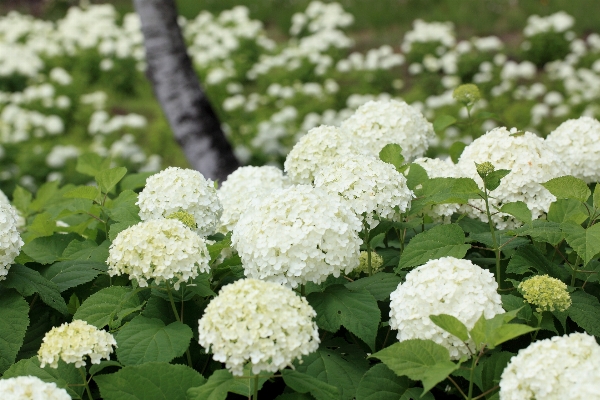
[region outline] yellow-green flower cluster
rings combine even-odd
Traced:
[[[568,292],[566,284],[555,278],[545,275],[538,275],[524,281],[519,284],[518,289],[523,294],[525,301],[536,306],[536,311],[540,312],[545,311],[564,311],[569,308],[572,302]]]
[[[167,216],[168,219],[176,219],[178,220],[191,229],[194,230],[198,227],[197,226],[194,216],[189,213],[185,211],[180,210],[180,211],[175,212]]]
[[[464,84],[459,86],[454,90],[453,94],[453,98],[467,107],[473,106],[477,101],[481,99],[481,94],[477,86],[473,84]]]
[[[353,275],[357,275],[363,272],[366,273],[368,272],[368,253],[365,251],[361,251],[359,257],[359,262],[360,262],[359,266],[352,271]],[[371,252],[371,269],[372,273],[377,272],[382,267],[383,263],[383,258],[375,252]]]
[[[493,164],[491,162],[487,161],[479,164],[476,163],[476,168],[477,172],[482,178],[482,179],[486,176],[494,172],[495,168]]]

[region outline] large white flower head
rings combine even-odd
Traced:
[[[448,314],[457,318],[470,330],[483,313],[486,320],[504,312],[500,296],[497,292],[498,287],[493,274],[466,260],[449,257],[444,257],[439,259],[431,260],[408,273],[405,280],[390,296],[390,327],[398,330],[397,337],[399,341],[411,339],[429,339],[447,348],[452,359],[459,359],[463,356],[470,356],[475,347],[471,338],[468,343],[469,348],[458,338],[434,324],[430,319],[430,315]]]
[[[435,138],[433,127],[417,109],[402,101],[394,100],[386,100],[382,101],[370,101],[359,107],[353,115],[342,123],[342,129],[350,132],[354,137],[355,145],[374,157],[378,157],[380,151],[386,144],[395,143],[402,147],[402,154],[407,161],[411,161],[423,155],[429,146],[429,142]]]
[[[490,162],[497,169],[507,169],[512,171],[502,179],[500,186],[496,189],[490,192],[490,206],[492,212],[498,207],[505,203],[520,201],[524,202],[531,211],[533,219],[537,219],[549,210],[550,204],[557,199],[540,184],[551,179],[568,174],[566,169],[557,154],[547,146],[543,139],[530,132],[518,132],[514,127],[510,131],[504,127],[499,127],[488,132],[474,141],[465,148],[457,164],[467,177],[474,179],[483,190],[483,182],[477,172],[475,163],[479,164]],[[468,202],[480,209],[465,205],[461,208],[472,217],[480,219],[487,223],[487,214],[479,210],[485,210],[484,200],[472,200]],[[493,221],[498,229],[510,229],[518,226],[519,222],[509,215],[502,213],[498,213],[492,216]]]
[[[514,356],[502,373],[500,383],[500,400],[538,399],[557,400],[600,400],[600,391],[597,386],[600,381],[600,347],[593,336],[583,333],[573,333],[570,335],[558,336],[534,342]]]
[[[309,282],[320,283],[330,275],[339,276],[341,272],[348,273],[359,265],[359,247],[362,242],[358,235],[362,227],[360,221],[343,199],[308,185],[298,185],[273,191],[253,207],[242,214],[233,232],[232,243],[240,256],[247,277],[273,281],[293,287]]]
[[[205,240],[190,229],[182,222],[176,219],[161,219],[141,222],[120,232],[110,246],[107,262],[109,266],[108,270],[109,276],[128,274],[130,279],[136,279],[141,287],[147,286],[147,280],[153,279],[156,284],[166,281],[172,282],[176,291],[181,283],[197,277],[200,272],[208,272],[210,259]]]
[[[359,218],[364,220],[368,227],[373,228],[379,224],[377,217],[399,221],[401,214],[409,208],[413,193],[406,185],[406,178],[396,170],[394,166],[390,164],[369,156],[356,155],[351,158],[338,158],[316,171],[314,185],[323,188],[328,192],[340,196],[345,199]]]
[[[449,159],[444,160],[440,159],[424,158],[425,157],[414,160],[414,162],[422,167],[426,172],[429,178],[456,178],[463,177],[464,173]],[[442,204],[434,205],[426,209],[425,213],[431,217],[436,222],[450,223],[451,216],[459,210],[460,206],[459,204],[450,203],[448,204]]]
[[[281,170],[272,166],[247,166],[239,168],[228,176],[226,181],[223,182],[217,193],[220,201],[223,207],[223,213],[221,217],[221,226],[220,230],[227,232],[232,230],[237,222],[241,213],[249,207],[252,201],[262,198],[265,195],[276,189],[280,189],[288,186],[288,179],[283,174]]]
[[[8,202],[0,201],[0,281],[5,279],[9,269],[14,260],[18,255],[23,244],[24,244],[17,229],[18,223],[18,216],[17,212]]]
[[[199,344],[213,353],[213,360],[225,363],[227,368],[235,375],[242,375],[244,365],[249,362],[252,366],[252,373],[257,374],[261,371],[275,372],[289,365],[295,360],[313,352],[318,348],[319,342],[318,329],[313,319],[317,314],[304,297],[300,297],[291,289],[272,282],[267,282],[255,279],[242,279],[223,287],[217,296],[211,300],[199,322]]]
[[[89,357],[93,364],[99,364],[103,358],[108,359],[113,351],[113,347],[117,345],[116,341],[110,333],[99,329],[82,320],[74,320],[70,323],[64,323],[61,325],[53,328],[45,334],[42,344],[38,352],[38,357],[40,361],[40,367],[43,368],[47,364],[54,368],[58,368],[58,362],[61,358],[65,363],[74,363],[76,368],[86,365],[86,357]]]
[[[287,156],[284,165],[284,169],[293,183],[300,184],[312,184],[314,179],[315,172],[324,165],[330,163],[333,159],[347,157],[358,152],[353,146],[352,135],[339,128],[331,126],[322,125],[312,129],[297,142]]]
[[[0,397],[4,400],[71,400],[71,397],[64,388],[60,388],[53,382],[43,382],[40,378],[33,376],[19,376],[0,380]]]
[[[600,145],[600,122],[593,118],[584,116],[577,119],[570,119],[563,123],[559,126],[546,137],[546,145],[558,154],[568,170],[568,173],[589,183],[600,182]]]
[[[204,178],[200,172],[193,170],[170,167],[147,178],[145,187],[139,195],[137,204],[140,208],[140,219],[145,220],[165,218],[178,211],[185,211],[193,216],[197,225],[196,232],[203,237],[215,232],[221,216],[222,208],[217,195],[217,191],[212,180]]]

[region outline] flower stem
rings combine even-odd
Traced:
[[[259,376],[257,373],[254,377],[254,389],[253,400],[258,400],[258,392]]]
[[[82,377],[87,394],[89,399],[92,400],[93,400],[92,394],[88,384],[86,373],[83,367],[78,368],[78,369]]]
[[[366,225],[365,224],[364,230],[365,228],[365,236],[364,234],[367,253],[367,268],[368,276],[372,276],[372,267],[371,252],[370,239],[369,235],[370,231]]]
[[[183,323],[182,319],[178,312],[172,295],[171,288],[168,282],[166,280],[165,283],[171,306],[177,321]],[[193,368],[193,365],[190,352],[188,347],[186,350],[186,354],[188,365],[189,367]]]
[[[480,357],[472,357],[472,363],[470,371],[469,384],[468,395],[467,399],[470,400],[472,399],[473,386],[474,380],[474,373],[476,365],[477,359]]]
[[[501,273],[500,252],[500,248],[497,241],[494,224],[493,223],[489,206],[489,198],[487,190],[484,183],[484,193],[485,195],[484,200],[486,208],[486,212],[487,216],[493,243],[493,249],[495,253],[496,257],[496,279],[499,290],[502,287],[501,282]]]

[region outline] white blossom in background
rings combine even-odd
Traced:
[[[35,376],[19,376],[0,380],[0,397],[4,400],[71,400],[71,397],[64,388],[60,388],[53,382],[45,382]]]
[[[46,163],[49,167],[54,168],[61,168],[65,166],[66,162],[70,159],[77,158],[81,153],[80,149],[75,146],[71,145],[55,145],[46,157]]]
[[[154,219],[166,218],[177,211],[185,211],[194,217],[197,226],[195,232],[202,236],[207,236],[215,232],[220,220],[222,212],[222,207],[217,195],[217,191],[212,180],[204,178],[200,172],[194,170],[175,167],[170,167],[149,177],[144,188],[138,197],[137,204],[140,208],[140,217],[143,221]]]
[[[412,45],[415,43],[438,42],[442,45],[448,48],[454,46],[456,42],[453,22],[426,22],[420,19],[413,20],[413,28],[405,34],[401,47],[402,51],[405,53],[410,53],[412,49]]]
[[[3,199],[0,200],[0,281],[5,280],[11,265],[13,264],[15,258],[19,255],[21,247],[24,244],[17,229],[19,225],[19,216],[17,210],[10,204],[2,192]]]
[[[117,345],[116,341],[110,333],[95,327],[82,320],[74,320],[70,323],[64,323],[57,327],[52,328],[44,337],[38,353],[41,368],[48,364],[51,368],[58,368],[58,362],[61,358],[66,364],[75,363],[75,369],[85,365],[88,356],[92,364],[99,364],[103,358],[109,359],[114,347]]]
[[[469,261],[450,257],[444,257],[439,259],[431,260],[406,274],[406,281],[400,284],[390,296],[390,328],[398,330],[397,337],[399,341],[414,339],[428,339],[448,348],[451,359],[456,360],[464,356],[470,357],[475,350],[475,344],[469,338],[468,349],[463,341],[434,324],[430,319],[430,315],[448,314],[458,318],[470,331],[482,314],[488,319],[504,312],[494,275]]]
[[[506,203],[521,201],[525,203],[531,211],[533,219],[537,219],[549,210],[550,204],[557,199],[545,188],[541,184],[551,179],[568,174],[566,167],[558,155],[545,143],[543,139],[530,132],[518,132],[514,127],[510,131],[503,126],[492,130],[475,140],[465,148],[457,164],[467,177],[474,179],[483,191],[483,182],[477,173],[475,163],[491,162],[496,169],[507,169],[512,171],[502,179],[499,187],[490,192],[490,207],[492,212]],[[479,209],[466,205],[460,207],[471,217],[487,222],[487,216],[485,212],[485,206],[483,200],[470,200],[468,204],[472,204]],[[503,213],[498,213],[492,216],[492,220],[498,229],[511,229],[521,224],[513,217]]]
[[[379,222],[378,217],[392,220],[399,221],[402,213],[408,209],[414,194],[406,185],[406,178],[396,170],[394,166],[390,164],[369,156],[355,155],[349,158],[337,158],[316,171],[314,183],[315,187],[321,188],[334,195],[339,195],[348,203],[359,219],[363,220],[368,229],[375,228]]]
[[[560,156],[562,163],[566,166],[568,174],[584,180],[587,183],[600,182],[600,122],[593,118],[584,116],[577,119],[570,119],[563,123],[559,126],[547,136],[546,141],[547,146],[553,150]]]
[[[317,170],[337,158],[344,158],[349,157],[357,153],[351,135],[343,129],[331,126],[322,125],[308,131],[294,146],[288,154],[284,163],[284,169],[292,182],[298,184],[311,184],[314,180]]]
[[[181,221],[177,219],[155,219],[139,223],[120,232],[111,244],[107,261],[109,276],[128,274],[130,279],[136,279],[140,287],[148,286],[148,280],[153,279],[156,284],[166,281],[171,282],[177,291],[181,283],[194,278],[200,273],[209,271],[210,256],[207,249],[205,240],[190,229]]]
[[[252,279],[242,279],[224,286],[219,293],[207,306],[202,317],[199,321],[199,342],[208,352],[213,353],[213,360],[225,363],[226,367],[233,375],[242,376],[244,364],[249,363],[252,367],[252,373],[257,374],[263,371],[273,373],[290,365],[294,361],[317,350],[320,342],[317,325],[313,320],[317,314],[304,297],[298,296],[293,290],[275,283]]]
[[[418,158],[413,163],[420,165],[426,172],[429,178],[455,178],[464,177],[464,173],[449,159]],[[436,222],[450,223],[451,216],[459,210],[460,204],[450,203],[448,204],[440,204],[434,205],[424,211],[430,217]]]
[[[223,207],[223,213],[221,217],[221,230],[225,232],[233,230],[242,213],[250,207],[252,202],[256,200],[261,200],[264,196],[277,189],[281,189],[289,185],[288,180],[280,169],[272,166],[247,166],[239,168],[228,176],[216,193]]]
[[[558,12],[545,17],[541,17],[537,15],[532,15],[528,17],[527,24],[523,31],[523,32],[526,37],[530,37],[539,34],[553,31],[556,32],[564,32],[573,27],[575,20],[572,16],[563,11]]]
[[[600,380],[600,347],[593,336],[583,333],[573,333],[569,335],[558,336],[534,342],[524,349],[519,350],[518,354],[511,359],[501,376],[500,383],[500,400],[538,399],[557,400],[600,400],[600,392],[597,387]]]
[[[306,185],[298,185],[273,191],[241,215],[232,235],[232,244],[240,256],[247,277],[277,282],[294,288],[308,282],[321,283],[330,275],[337,277],[342,273],[348,273],[359,265],[359,247],[362,242],[358,235],[362,228],[361,223],[347,204],[338,196],[331,195],[322,189]]]
[[[359,107],[353,115],[342,123],[341,129],[350,133],[354,136],[355,143],[366,152],[378,158],[380,150],[387,144],[392,143],[399,144],[402,148],[402,154],[408,162],[423,155],[429,146],[429,142],[436,136],[432,126],[419,111],[404,102],[393,100],[388,101],[371,101]]]

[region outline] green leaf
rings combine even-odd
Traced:
[[[517,317],[529,322],[533,316],[531,306],[524,301],[523,298],[513,295],[508,294],[506,295],[501,295],[502,303],[503,308],[507,311],[519,310],[518,311]]]
[[[390,164],[394,165],[397,170],[403,165],[405,160],[402,154],[402,149],[400,145],[391,143],[384,146],[379,153],[379,158],[383,161]]]
[[[464,342],[468,341],[469,337],[468,331],[466,326],[459,320],[455,317],[451,315],[445,314],[441,314],[439,315],[430,315],[429,319],[435,324],[446,331],[457,337]]]
[[[548,221],[560,223],[571,221],[577,224],[583,223],[589,216],[586,208],[583,203],[572,199],[559,199],[550,205],[547,217]]]
[[[69,198],[81,198],[85,199],[94,200],[100,195],[100,191],[98,187],[94,186],[80,186],[65,193],[62,197]]]
[[[539,249],[532,245],[526,245],[519,248],[512,256],[507,267],[507,272],[521,275],[531,271],[532,267],[538,274],[547,274],[558,279],[564,280],[570,276],[563,266],[558,265],[547,259],[545,255],[541,253]]]
[[[415,163],[411,163],[406,174],[407,182],[407,186],[409,189],[414,190],[416,186],[422,184],[429,179],[427,174],[424,168],[420,165]]]
[[[287,386],[300,393],[309,393],[314,396],[315,399],[320,400],[338,400],[340,396],[338,388],[311,376],[291,369],[285,369],[281,371],[282,377]]]
[[[106,211],[112,219],[119,222],[124,221],[129,223],[134,222],[136,223],[141,221],[139,215],[140,207],[136,204],[138,197],[136,193],[130,190],[127,190],[120,193],[118,197],[113,201],[111,207]]]
[[[477,184],[473,179],[467,178],[432,178],[422,183],[421,189],[415,189],[415,195],[418,197],[412,201],[409,213],[411,215],[417,214],[424,208],[431,205],[440,204],[460,203],[461,204],[467,203],[469,199],[479,198],[482,193]]]
[[[13,193],[13,199],[12,204],[24,215],[29,215],[29,207],[31,203],[32,199],[32,193],[22,187],[17,185]]]
[[[443,130],[457,122],[456,118],[453,117],[449,115],[440,115],[434,120],[433,125],[434,130],[439,133],[443,131]]]
[[[188,400],[187,393],[188,389],[203,385],[206,381],[198,372],[184,365],[175,365],[159,362],[151,362],[136,366],[127,366],[112,374],[103,374],[93,378],[100,390],[101,397],[105,400]]]
[[[47,206],[50,200],[57,194],[59,185],[59,181],[52,181],[44,184],[37,191],[35,200],[32,201],[30,205],[31,210],[36,211],[40,211]]]
[[[408,400],[420,398],[423,391],[422,388],[412,388],[412,382],[406,377],[402,376],[398,376],[384,364],[376,364],[364,375],[359,384],[356,395],[356,400]],[[422,399],[433,399],[432,395],[428,393]]]
[[[600,224],[593,225],[587,229],[582,228],[581,226],[572,222],[568,222],[561,224],[561,230],[564,232],[566,241],[577,253],[582,258],[584,267],[596,255],[600,252]]]
[[[15,263],[11,268],[6,280],[3,282],[4,286],[16,289],[19,293],[25,297],[31,296],[33,293],[38,293],[42,301],[49,306],[55,309],[65,315],[69,313],[65,301],[61,295],[59,290],[56,284],[43,277],[39,272],[21,265]]]
[[[166,326],[160,319],[148,318],[141,316],[137,316],[122,327],[119,331],[116,337],[118,345],[116,353],[119,361],[125,366],[142,364],[148,362],[154,361],[169,362],[175,358],[182,355],[188,347],[193,336],[192,329],[188,326],[179,322],[174,322]]]
[[[94,375],[106,368],[113,367],[122,367],[122,364],[116,361],[110,360],[100,360],[102,361],[98,364],[92,364],[89,369],[88,373],[93,376]]]
[[[500,209],[501,212],[512,215],[519,220],[523,222],[531,222],[532,218],[532,214],[531,212],[525,203],[521,201],[510,203],[505,203]]]
[[[107,325],[112,324],[120,325],[122,318],[132,310],[140,309],[141,303],[139,298],[134,290],[128,287],[118,286],[112,286],[100,290],[88,297],[81,305],[73,317],[75,319],[81,319],[101,329]]]
[[[579,326],[589,334],[596,336],[600,336],[600,303],[596,297],[580,290],[577,290],[571,294],[572,304],[566,311],[569,317]]]
[[[235,379],[229,371],[222,369],[213,372],[206,383],[198,387],[189,388],[187,392],[187,399],[192,400],[226,400],[228,392],[235,382]]]
[[[115,187],[118,182],[126,175],[127,171],[126,167],[116,167],[109,169],[103,170],[96,174],[95,177],[96,180],[103,193],[108,193],[111,189]]]
[[[395,274],[382,272],[379,272],[372,276],[359,279],[349,283],[345,284],[346,288],[353,290],[358,290],[365,289],[378,301],[383,301],[389,298],[391,292],[397,289],[398,286],[401,282],[401,278]]]
[[[503,178],[511,172],[510,170],[502,169],[498,169],[487,175],[484,180],[484,184],[487,190],[492,191],[499,187],[502,178]]]
[[[530,223],[528,223],[521,227],[511,232],[512,233],[518,236],[529,236],[534,240],[542,242],[546,242],[554,246],[558,245],[564,238],[564,234],[560,228],[560,224],[543,220],[535,220]]]
[[[308,294],[307,299],[317,313],[316,323],[321,329],[336,333],[342,325],[372,348],[373,350],[375,346],[375,340],[381,318],[381,314],[375,298],[365,289],[351,291],[342,285],[333,285],[326,288],[324,292],[316,292]]]
[[[503,314],[499,314],[490,319],[485,319],[483,313],[469,333],[476,344],[477,351],[481,348],[481,344],[485,344],[489,349],[493,349],[500,344],[524,334],[533,331],[537,329],[526,325],[516,324],[509,324],[509,322],[517,316],[519,310],[513,310]]]
[[[81,386],[82,380],[80,373],[72,364],[67,364],[61,360],[58,361],[58,368],[54,369],[47,365],[43,368],[40,368],[40,364],[37,355],[28,359],[20,360],[9,368],[3,375],[4,379],[20,376],[33,376],[37,377],[43,381],[48,383],[53,382],[60,388],[64,388],[73,399],[81,399],[85,387]]]
[[[379,359],[399,376],[407,376],[411,379],[415,380],[419,380],[423,382],[424,391],[427,392],[434,386],[448,377],[448,375],[459,368],[461,364],[456,364],[451,361],[448,350],[444,347],[430,340],[414,339],[409,339],[392,345],[376,353],[371,356]]]
[[[468,250],[471,246],[465,243],[465,236],[461,227],[456,224],[449,224],[447,225],[439,225],[427,231],[420,233],[411,239],[400,258],[398,269],[405,269],[421,265],[432,259],[449,256],[459,258],[463,258]]]
[[[148,177],[154,174],[154,172],[142,172],[140,173],[130,174],[123,179],[120,184],[120,188],[122,191],[139,189],[144,187],[146,183]]]
[[[296,371],[309,375],[338,388],[342,400],[349,400],[354,398],[360,381],[362,377],[367,371],[369,367],[362,350],[355,346],[348,345],[342,340],[337,340],[326,343],[322,343],[320,348],[315,352],[303,357],[303,363],[295,362]],[[332,346],[341,346],[336,349],[328,348]]]
[[[15,361],[15,359],[23,343],[29,322],[29,306],[23,297],[12,291],[3,291],[0,297],[0,374],[4,373]]]
[[[244,396],[249,397],[254,393],[254,375],[252,372],[252,365],[249,363],[244,366],[243,372],[243,376],[248,378],[241,379],[238,377],[233,377],[235,382],[229,389],[230,392]],[[269,379],[267,374],[260,374],[258,382],[258,390],[260,390],[265,382]]]
[[[55,231],[57,227],[54,219],[49,213],[45,212],[36,215],[31,223],[27,228],[27,232],[23,236],[24,241],[28,243],[36,238],[40,237],[51,236]]]
[[[129,221],[125,222],[119,222],[111,224],[109,228],[109,238],[112,242],[115,240],[119,233],[132,226],[137,224],[139,222],[132,221]]]
[[[591,193],[587,185],[583,180],[570,176],[557,177],[541,184],[558,199],[574,199],[579,201],[585,203],[590,196]]]
[[[465,142],[459,141],[455,141],[450,147],[448,151],[452,161],[456,164],[460,158],[460,157],[466,146]]]
[[[79,238],[81,237],[75,233],[63,234],[59,234],[57,233],[51,236],[41,237],[37,238],[30,242],[25,244],[21,250],[35,261],[41,264],[49,264],[58,260],[62,255],[64,251],[72,240]]]
[[[483,385],[482,390],[486,391],[491,389],[499,384],[500,378],[502,373],[510,360],[515,354],[508,352],[499,352],[493,354],[483,362],[482,371],[482,383]]]
[[[111,160],[108,158],[104,159],[96,153],[86,153],[77,158],[76,171],[89,176],[95,176],[99,172],[108,168],[110,164]]]
[[[107,271],[107,267],[106,263],[91,261],[84,261],[74,260],[72,261],[65,261],[55,263],[41,271],[41,272],[44,277],[57,285],[59,291],[63,292],[68,289],[93,280],[100,274]]]
[[[598,183],[597,183],[594,189],[593,198],[593,207],[597,209],[600,208],[600,184]],[[17,201],[15,200],[17,199],[13,199],[13,202]]]

